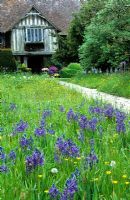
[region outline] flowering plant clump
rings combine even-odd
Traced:
[[[130,172],[129,168],[130,158],[129,154],[130,152],[129,144],[130,138],[130,114],[117,109],[110,105],[106,105],[99,101],[89,100],[80,95],[76,92],[69,90],[58,84],[56,80],[47,78],[46,80],[44,76],[31,76],[27,74],[26,76],[6,74],[0,75],[1,93],[2,94],[0,118],[0,198],[9,200],[20,199],[60,200],[101,199],[129,199],[130,195]]]
[[[24,120],[19,120],[21,121],[17,123],[14,129],[13,134],[14,135],[18,133],[19,132],[24,132],[28,127],[28,123],[23,121]]]
[[[33,171],[36,167],[44,165],[44,156],[43,155],[39,150],[35,149],[35,150],[32,154],[31,156],[27,156],[26,159],[26,171],[29,172]]]
[[[88,129],[94,131],[96,130],[96,127],[98,120],[96,117],[94,117],[90,120],[88,120],[86,116],[82,115],[79,120],[79,124],[80,128],[84,130],[84,129]]]
[[[90,153],[86,158],[86,163],[87,169],[89,166],[91,170],[93,166],[97,163],[98,163],[98,158],[96,154],[95,155],[94,146],[94,141],[92,138],[90,141],[90,150],[91,148]]]
[[[78,114],[74,113],[73,109],[70,109],[67,114],[67,119],[68,121],[75,120],[73,121],[78,121]]]
[[[69,139],[67,140],[62,139],[64,138],[58,138],[56,143],[56,147],[57,149],[61,154],[62,155],[65,157],[78,157],[79,155],[79,149],[73,141]]]
[[[56,74],[58,70],[56,66],[50,66],[49,69],[49,74],[52,75]]]
[[[30,149],[33,143],[33,139],[31,135],[30,138],[26,138],[28,137],[25,135],[21,137],[20,141],[20,145],[22,149],[28,148],[29,149]]]

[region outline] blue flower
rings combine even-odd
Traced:
[[[86,158],[86,163],[87,169],[89,166],[91,170],[93,166],[97,163],[98,163],[98,158],[96,154],[95,155],[94,146],[94,139],[91,139],[90,142],[90,146],[91,150],[90,148],[90,153]]]
[[[3,147],[0,147],[0,160],[4,161],[6,159],[6,155],[3,150]]]
[[[27,138],[25,134],[24,136],[22,136],[20,140],[20,144],[21,148],[26,148],[30,149],[32,145],[33,141],[32,137],[30,135],[30,138]]]
[[[16,109],[16,104],[12,103],[10,103],[10,105],[9,109],[12,111]]]
[[[60,153],[64,156],[71,157],[78,157],[79,155],[79,149],[74,142],[71,141],[73,140],[67,139],[69,140],[65,140],[62,138],[58,138],[56,143],[56,147]]]
[[[41,127],[43,128],[36,128],[35,131],[35,136],[43,136],[47,133],[46,132],[45,128]]]
[[[16,124],[15,131],[14,132],[16,135],[16,132],[24,132],[28,127],[28,123],[23,121],[24,120],[20,120],[20,122]]]
[[[58,189],[56,188],[55,184],[53,184],[49,191],[49,194],[52,199],[57,199],[57,197],[58,197],[60,193]]]
[[[32,154],[31,156],[27,156],[26,159],[26,171],[29,172],[33,171],[36,167],[44,165],[44,155],[37,149],[35,149],[35,150]]]
[[[65,112],[65,110],[64,106],[61,105],[59,109],[61,113],[62,112]]]
[[[71,120],[78,121],[78,115],[74,113],[75,112],[71,109],[70,109],[67,114],[67,119],[70,123]]]
[[[10,159],[14,161],[16,158],[16,152],[12,150],[13,151],[10,151],[9,155],[8,155]]]
[[[65,186],[65,188],[61,196],[60,200],[63,200],[74,199],[74,196],[75,194],[78,190],[78,186],[76,177],[74,173],[73,173],[69,179],[67,179]]]
[[[115,112],[112,106],[110,105],[106,105],[104,109],[104,115],[109,118],[112,118],[114,116],[114,112]]]
[[[2,165],[1,167],[0,165],[0,173],[4,173],[8,172],[8,169],[6,165]]]
[[[118,133],[122,133],[120,132],[125,133],[126,131],[125,122],[124,122],[126,118],[126,117],[125,113],[118,111],[117,110],[115,116],[116,114],[116,130]]]
[[[55,131],[50,129],[48,131],[49,134],[54,135],[55,133]]]
[[[51,110],[45,110],[42,115],[42,119],[46,119],[44,118],[51,116],[52,112]]]
[[[4,128],[3,130],[3,127],[0,127],[0,132],[3,132]]]

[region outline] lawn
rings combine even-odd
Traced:
[[[114,95],[123,97],[128,98],[130,98],[130,73],[121,73],[117,74],[96,74],[80,75],[71,79],[66,79],[66,81],[81,85],[82,86],[90,88],[98,89],[96,90],[107,93]]]
[[[69,90],[59,85],[57,80],[53,79],[46,79],[42,76],[0,75],[0,93],[1,97],[0,112],[0,179],[0,200],[47,200],[51,199],[62,200],[127,200],[130,196],[130,116],[112,108],[111,105],[104,105],[100,102],[92,100],[88,100],[77,93]]]

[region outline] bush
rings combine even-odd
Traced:
[[[27,68],[27,67],[23,62],[22,64],[19,62],[17,62],[17,66],[18,72],[21,72],[19,73],[24,72],[31,72],[31,68]]]
[[[16,70],[16,65],[14,55],[13,57],[12,53],[10,49],[0,49],[0,71],[3,72],[11,72]]]
[[[60,72],[60,76],[63,78],[70,78],[77,75],[77,74],[82,72],[82,68],[79,63],[72,63],[67,66],[69,67],[63,68]]]

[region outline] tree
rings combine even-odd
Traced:
[[[103,72],[107,68],[114,67],[114,68],[118,66],[121,61],[126,60],[128,61],[129,57],[128,52],[130,52],[130,8],[128,5],[130,2],[130,0],[109,0],[106,6],[100,11],[98,13],[93,19],[91,23],[86,29],[85,33],[84,42],[80,49],[80,58],[81,64],[84,68],[88,68],[88,69],[92,67],[102,68]]]
[[[104,7],[106,0],[91,0],[87,1],[83,1],[81,2],[82,4],[81,8],[79,12],[74,14],[74,16],[69,28],[68,32],[67,39],[64,39],[62,36],[60,39],[60,43],[64,42],[60,46],[60,48],[59,48],[54,56],[56,58],[62,62],[67,65],[68,64],[71,62],[79,62],[78,51],[78,50],[80,46],[83,42],[84,36],[85,27],[90,25],[92,19],[97,13],[100,10]]]

